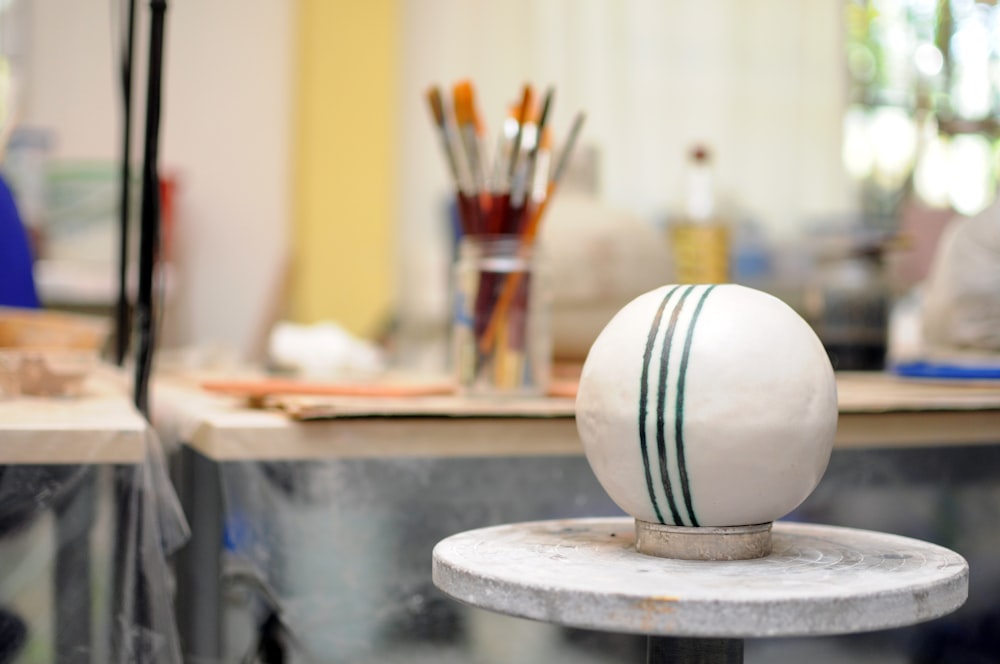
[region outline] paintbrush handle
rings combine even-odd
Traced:
[[[480,352],[484,354],[489,353],[494,347],[498,328],[506,318],[508,311],[517,292],[524,274],[522,271],[515,271],[507,275],[488,322],[479,339]],[[520,254],[525,258],[533,246],[541,218],[545,211],[547,203],[556,187],[554,182],[549,184],[549,195],[538,206],[528,220],[520,241]]]
[[[472,183],[473,190],[476,194],[485,191],[485,177],[482,167],[482,158],[480,152],[479,136],[478,138],[474,124],[466,124],[459,127],[461,140],[466,154],[466,160],[468,165]]]
[[[529,218],[521,235],[521,254],[526,254],[531,248],[537,235],[540,223],[548,204],[565,172],[571,155],[585,118],[584,113],[578,113],[575,118],[564,148],[557,162],[553,176],[547,187],[546,194]],[[520,279],[519,273],[511,273],[506,280],[489,322],[480,340],[480,350],[484,353],[490,352],[494,345],[498,326],[502,324],[519,285]]]
[[[458,212],[462,233],[466,235],[478,233],[483,225],[482,216],[482,212],[477,198],[459,191],[457,197]]]

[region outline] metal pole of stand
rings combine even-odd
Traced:
[[[149,419],[148,386],[155,346],[155,327],[153,297],[153,281],[156,268],[160,229],[160,204],[158,162],[162,73],[165,12],[167,8],[166,0],[150,0],[150,12],[149,63],[147,73],[147,94],[141,205],[138,289],[136,300],[136,326],[138,335],[134,387],[134,399],[137,409]]]
[[[147,72],[147,91],[140,219],[138,278],[135,312],[136,316],[137,346],[135,355],[134,402],[137,409],[148,421],[149,417],[148,387],[156,338],[153,299],[153,285],[159,240],[160,217],[158,158],[165,13],[167,8],[167,0],[150,0],[149,58]],[[119,602],[122,610],[117,614],[125,619],[120,627],[118,661],[133,664],[144,664],[155,660],[155,655],[139,648],[143,635],[155,633],[153,622],[153,603],[144,565],[144,544],[149,524],[145,518],[148,501],[152,500],[150,487],[144,485],[140,467],[120,467],[116,475],[116,490],[119,514],[116,571],[121,577]]]
[[[129,345],[131,307],[127,287],[127,279],[129,260],[129,229],[131,201],[131,177],[132,87],[133,78],[132,67],[134,53],[135,19],[136,0],[128,0],[125,36],[122,46],[121,78],[123,111],[120,207],[120,228],[118,260],[118,297],[115,312],[114,360],[116,365],[123,366]]]
[[[742,639],[708,638],[685,638],[649,636],[647,648],[647,664],[743,664],[744,643]]]
[[[642,554],[672,559],[714,561],[746,560],[768,556],[772,550],[771,523],[732,527],[683,527],[658,524],[635,520],[636,550]],[[743,639],[709,638],[692,638],[649,636],[647,642],[647,664],[742,664],[744,648]]]

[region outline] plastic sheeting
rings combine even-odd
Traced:
[[[172,602],[174,580],[168,566],[168,556],[188,539],[188,527],[165,469],[164,457],[155,433],[147,428],[138,464],[77,463],[0,465],[0,613],[0,662],[112,662],[173,663],[182,661]]]
[[[1000,201],[973,217],[954,219],[945,230],[939,242],[927,283],[923,309],[923,330],[926,341],[936,351],[962,351],[991,356],[996,359],[1000,350]]]
[[[338,664],[564,662],[596,664],[642,660],[645,644],[643,637],[580,631],[502,616],[463,605],[443,595],[431,583],[431,550],[442,537],[470,528],[533,519],[618,514],[581,457],[387,458],[215,463],[186,448],[182,452],[205,470],[194,485],[193,542],[208,537],[208,553],[179,570],[179,584],[195,584],[191,623],[201,626],[217,617],[221,643],[209,644],[215,655],[185,653],[185,662],[261,662],[266,652],[280,651],[286,662]],[[747,641],[747,661],[798,662],[811,660],[865,662],[905,661],[924,653],[940,653],[924,661],[938,663],[960,661],[952,655],[966,647],[977,653],[998,653],[994,626],[1000,611],[996,596],[1000,543],[992,529],[1000,507],[1000,446],[836,451],[824,481],[793,519],[894,532],[945,544],[968,558],[976,576],[967,606],[949,618],[905,629],[838,637]],[[221,532],[194,529],[194,517],[206,516],[211,494],[217,493]],[[215,597],[193,574],[206,574],[206,565],[220,564],[221,572]]]
[[[460,530],[509,521],[589,514],[621,514],[600,488],[582,457],[544,457],[504,459],[404,458],[212,463],[199,456],[197,461],[214,468],[223,511],[221,583],[215,603],[202,591],[192,611],[220,613],[220,644],[185,643],[199,652],[184,651],[187,661],[264,662],[264,653],[279,648],[287,663],[468,663],[535,662],[605,664],[630,660],[622,654],[632,648],[639,657],[645,649],[644,639],[564,629],[558,626],[505,617],[458,604],[436,589],[431,580],[431,551],[438,540]],[[192,563],[203,567],[212,563],[212,552]],[[203,481],[192,487],[199,493],[213,490]],[[180,567],[180,583],[192,583]],[[195,580],[196,589],[204,591],[207,585]],[[206,617],[191,622],[203,626]],[[206,505],[196,497],[193,505]]]

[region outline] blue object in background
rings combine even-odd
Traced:
[[[13,195],[5,180],[0,176],[0,306],[31,308],[39,308],[40,304],[35,286],[32,268],[32,257],[30,245],[26,231],[19,215]]]
[[[895,364],[891,368],[894,373],[901,376],[915,378],[953,380],[1000,380],[1000,365],[971,366],[923,361],[914,361]]]

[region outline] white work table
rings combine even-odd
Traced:
[[[108,377],[98,377],[87,381],[80,396],[66,397],[20,397],[0,400],[0,465],[23,464],[133,464],[142,461],[145,451],[145,434],[149,425],[135,408],[124,387]]]
[[[399,398],[301,397],[275,400],[276,409],[252,409],[239,399],[200,392],[196,383],[173,380],[159,384],[154,391],[154,421],[158,427],[210,459],[220,461],[407,456],[468,456],[582,454],[573,418],[572,398],[495,401],[450,396]],[[838,448],[910,447],[1000,442],[1000,385],[924,383],[903,380],[882,373],[844,373],[837,375],[840,412],[836,442]]]
[[[168,571],[162,552],[161,517],[157,501],[169,498],[167,482],[150,483],[156,472],[148,463],[151,427],[134,406],[125,377],[114,368],[101,366],[87,378],[76,395],[57,397],[24,396],[0,399],[0,488],[4,509],[0,535],[5,573],[0,577],[0,606],[20,616],[32,641],[25,647],[34,653],[50,653],[53,662],[87,657],[89,661],[111,661],[113,653],[128,651],[141,636],[156,642],[157,657],[177,648],[167,592]],[[50,586],[54,604],[38,603]]]
[[[178,620],[186,658],[227,662],[250,647],[224,627],[248,619],[258,605],[225,603],[226,588],[250,577],[270,586],[264,595],[277,597],[297,639],[317,653],[337,653],[346,661],[486,661],[488,647],[474,639],[484,612],[458,607],[435,590],[430,583],[430,553],[434,543],[454,532],[506,522],[618,514],[588,468],[576,430],[573,398],[491,401],[442,396],[399,398],[323,397],[272,397],[265,408],[251,408],[244,399],[205,392],[193,378],[160,378],[152,388],[153,423],[166,443],[175,443],[175,480],[192,528],[192,541],[178,558]],[[914,535],[945,527],[948,501],[958,500],[972,525],[1000,501],[1000,481],[1000,386],[911,383],[882,374],[839,374],[840,417],[832,468],[801,516],[812,521]],[[579,661],[554,627],[505,618],[500,631],[523,634],[510,644],[546,638],[554,651],[531,655],[536,661]],[[1000,554],[993,540],[977,541],[962,552],[993,558]],[[455,636],[444,638],[436,631],[457,624]],[[511,652],[505,661],[524,661],[525,652]]]

